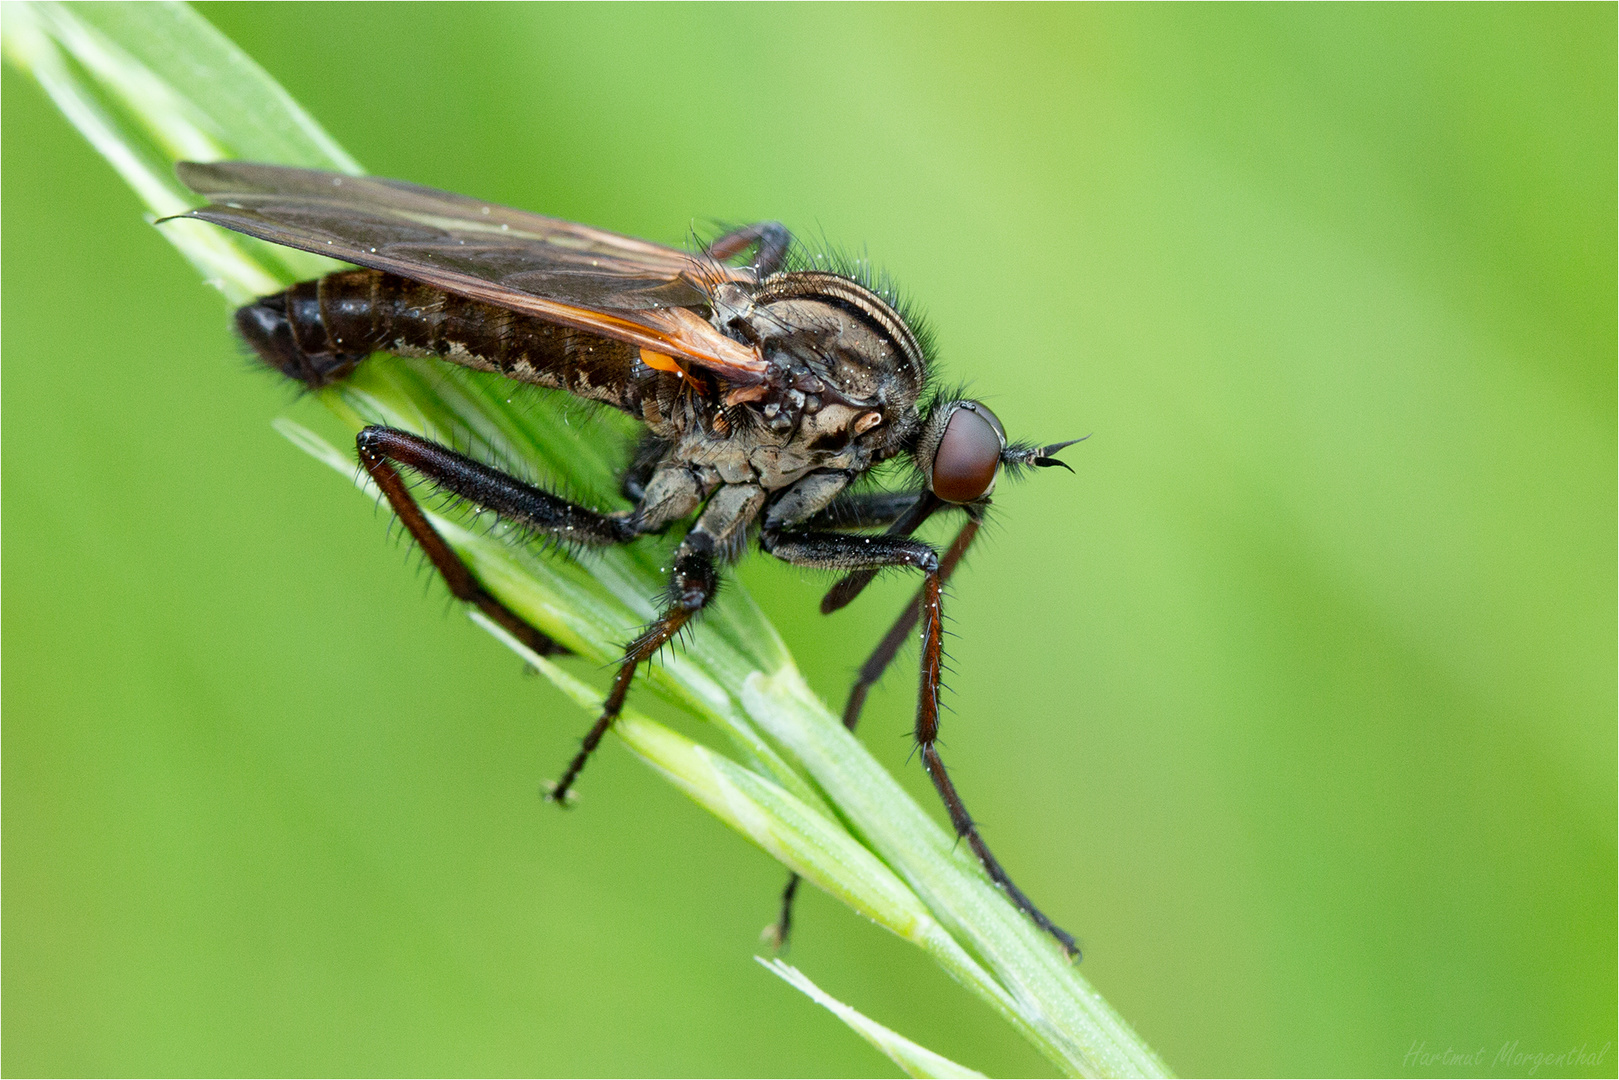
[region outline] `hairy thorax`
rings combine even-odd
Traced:
[[[746,405],[729,410],[729,430],[724,436],[698,427],[687,428],[672,448],[668,458],[712,474],[720,484],[758,483],[767,492],[787,487],[813,472],[828,470],[861,473],[876,460],[873,446],[850,434],[854,426],[870,411],[835,403],[801,415],[794,427],[786,431],[773,430],[763,419],[757,406]]]
[[[783,488],[818,470],[860,472],[896,453],[915,423],[915,407],[924,374],[910,354],[894,343],[895,328],[873,320],[871,313],[841,304],[836,296],[819,295],[829,283],[851,284],[824,274],[787,274],[767,281],[754,297],[734,286],[721,287],[715,298],[713,322],[722,329],[757,346],[768,366],[762,383],[724,393],[726,438],[715,440],[713,429],[686,432],[673,449],[679,459],[716,469],[724,483],[759,483],[767,492]],[[902,324],[884,305],[882,314]]]

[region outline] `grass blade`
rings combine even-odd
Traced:
[[[761,965],[830,1011],[893,1061],[911,1077],[968,1078],[981,1078],[984,1074],[960,1065],[913,1042],[827,994],[799,970],[778,958],[770,962],[756,957]]]
[[[1027,920],[990,884],[975,861],[874,760],[806,686],[779,636],[740,584],[731,586],[707,612],[689,647],[648,671],[646,686],[722,734],[734,758],[692,742],[627,710],[616,729],[622,742],[725,823],[854,909],[928,952],[950,975],[1004,1017],[1059,1068],[1078,1075],[1165,1075],[1164,1065]],[[255,63],[184,5],[14,3],[0,14],[6,60],[37,78],[64,113],[142,198],[154,218],[178,212],[194,202],[172,176],[177,158],[242,158],[358,172],[358,165]],[[618,504],[611,444],[630,435],[624,418],[581,409],[563,395],[550,395],[537,409],[511,409],[500,381],[427,362],[378,357],[320,397],[349,428],[380,422],[460,445],[606,507]],[[654,613],[666,551],[652,541],[572,560],[538,554],[458,511],[434,520],[488,588],[516,611],[593,663],[607,662]],[[336,264],[187,221],[163,223],[164,236],[233,304],[319,274]],[[592,715],[602,691],[542,658],[525,656]],[[304,428],[281,422],[282,433],[352,478],[353,459]],[[924,1075],[971,1075],[901,1039]],[[900,1037],[862,1017],[863,1028],[844,1017],[866,1037]]]

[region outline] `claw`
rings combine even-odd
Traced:
[[[562,808],[566,809],[572,807],[579,799],[578,792],[570,788],[559,800],[556,796],[558,781],[546,780],[542,786],[542,796],[545,801],[556,803]]]

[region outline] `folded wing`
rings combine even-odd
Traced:
[[[211,204],[185,214],[264,240],[410,278],[476,300],[620,340],[699,365],[738,385],[761,382],[765,366],[755,349],[726,337],[690,308],[707,306],[712,288],[725,281],[753,284],[754,273],[673,248],[553,218],[399,181],[245,162],[179,163],[178,178]]]

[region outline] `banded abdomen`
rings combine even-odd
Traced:
[[[544,321],[378,270],[351,270],[304,282],[240,308],[235,315],[237,330],[265,362],[314,389],[340,379],[374,351],[437,358],[613,405],[644,419],[643,411],[659,412],[660,382],[675,380],[641,363],[636,346]]]

